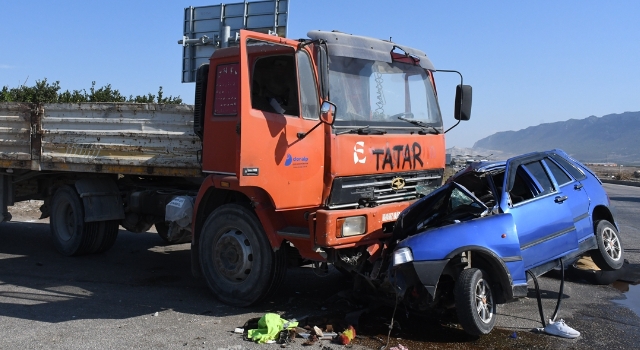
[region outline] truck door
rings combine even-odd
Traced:
[[[261,188],[269,194],[276,209],[287,209],[319,206],[322,198],[324,159],[324,128],[318,128],[303,138],[298,137],[319,123],[319,97],[315,70],[308,48],[298,49],[299,42],[279,37],[242,30],[240,36],[241,103],[239,168],[239,185],[244,186],[253,186]]]
[[[529,269],[578,249],[577,234],[569,204],[565,202],[566,198],[561,189],[557,188],[541,162],[544,155],[538,154],[523,156],[507,160],[501,207],[512,215],[518,235],[525,269]]]

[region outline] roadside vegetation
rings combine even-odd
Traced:
[[[137,103],[182,104],[182,98],[172,96],[164,97],[162,87],[160,85],[157,95],[151,93],[135,96],[131,95],[127,97],[121,94],[119,90],[112,88],[111,83],[97,89],[93,80],[88,93],[86,89],[60,92],[61,88],[58,80],[51,84],[46,79],[36,81],[35,85],[31,86],[22,85],[16,88],[11,88],[4,86],[0,92],[0,102],[50,103],[70,103],[93,102],[112,102]]]

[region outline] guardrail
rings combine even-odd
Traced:
[[[602,182],[605,183],[615,184],[622,185],[638,187],[640,187],[640,182],[638,181],[631,181],[617,180],[601,179]]]

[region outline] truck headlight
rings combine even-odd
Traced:
[[[340,230],[340,237],[346,237],[358,235],[365,233],[366,227],[366,216],[357,216],[353,217],[341,218],[336,221]]]
[[[393,258],[393,266],[397,266],[405,263],[413,261],[413,257],[411,249],[407,247],[403,247],[394,251]]]

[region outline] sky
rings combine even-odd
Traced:
[[[478,140],[500,131],[517,130],[545,123],[640,110],[640,1],[545,0],[533,1],[322,0],[289,0],[288,38],[304,38],[309,30],[334,30],[393,41],[426,52],[436,68],[461,71],[465,83],[473,86],[473,104],[470,121],[461,123],[446,135],[447,147],[470,147]],[[183,8],[190,6],[216,5],[220,2],[198,0],[110,1],[0,0],[0,86],[33,85],[37,80],[60,81],[61,90],[89,89],[93,80],[98,87],[110,84],[126,96],[156,93],[161,85],[165,95],[179,96],[187,103],[193,103],[194,84],[181,84],[181,46],[176,43],[182,36]],[[445,127],[452,127],[455,85],[459,83],[459,76],[438,72],[436,80]]]

